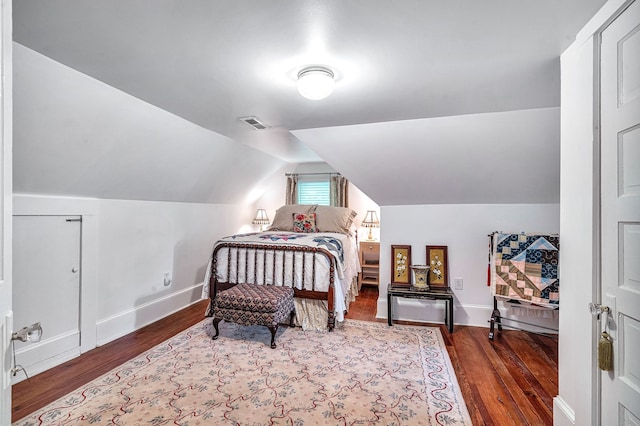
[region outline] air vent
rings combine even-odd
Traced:
[[[253,116],[249,116],[245,117],[240,117],[239,119],[256,130],[265,130],[269,128],[267,125],[263,124],[260,120]]]

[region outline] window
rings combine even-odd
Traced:
[[[322,176],[306,176],[300,175],[298,179],[297,194],[298,204],[307,204],[330,205],[330,181],[328,175]]]

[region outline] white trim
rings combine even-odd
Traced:
[[[82,216],[81,229],[81,287],[80,316],[81,338],[80,351],[83,353],[95,348],[97,344],[96,327],[98,307],[97,303],[98,285],[98,254],[99,200],[92,198],[47,196],[30,194],[13,194],[13,215]]]
[[[11,362],[8,351],[11,333],[13,328],[12,295],[13,280],[12,275],[12,212],[13,164],[12,160],[13,134],[13,50],[12,35],[13,31],[12,14],[12,0],[2,0],[0,6],[0,157],[0,212],[0,348],[0,424],[9,425],[11,421],[11,397],[10,374]]]
[[[442,324],[444,323],[445,309],[446,305],[444,301],[420,300],[394,297],[394,320]],[[494,306],[471,304],[458,304],[454,302],[454,324],[466,326],[488,327]],[[558,329],[558,310],[552,312],[554,318],[536,318],[517,317],[511,314],[504,308],[500,307],[501,314],[506,318],[520,319],[527,322],[538,324],[544,327]],[[376,319],[387,319],[387,302],[386,298],[378,298]],[[522,324],[505,322],[503,324],[504,328],[510,328],[509,325],[516,326],[521,329],[549,333],[546,329],[539,329],[534,326],[529,326]]]
[[[553,422],[554,426],[575,426],[575,414],[574,410],[570,407],[562,397],[556,396],[553,400]]]
[[[31,377],[62,364],[65,362],[78,357],[80,354],[78,347],[76,347],[67,351],[28,366],[24,366],[27,374]],[[22,371],[18,371],[15,376],[12,376],[11,381],[12,385],[14,385],[26,379],[27,379],[26,374]]]
[[[99,207],[98,206],[100,200],[96,198],[61,196],[57,196],[38,194],[13,193],[13,215],[77,215],[81,214],[88,215],[97,215]]]
[[[96,326],[98,346],[105,344],[165,317],[199,301],[202,290],[203,282],[195,285],[167,295],[128,310],[97,321]],[[205,313],[203,309],[202,317],[204,320]],[[197,298],[193,297],[197,294]]]
[[[612,18],[617,16],[621,11],[624,8],[631,4],[635,0],[608,0],[602,7],[576,35],[575,42],[581,45],[586,42],[596,33],[603,30],[603,24],[610,22]]]
[[[588,40],[592,40],[593,44],[592,68],[593,86],[592,99],[593,97],[592,116],[593,129],[592,156],[593,160],[592,167],[593,184],[592,201],[592,216],[593,220],[592,229],[592,271],[593,277],[592,286],[595,291],[592,291],[594,303],[602,303],[602,287],[601,266],[600,262],[601,254],[601,137],[600,129],[601,125],[601,64],[601,47],[603,27],[591,36]],[[591,417],[594,421],[601,418],[602,401],[601,394],[601,378],[597,360],[597,354],[592,354],[591,373],[592,377],[591,386]],[[591,320],[591,348],[596,348],[599,339],[600,319]]]
[[[11,402],[11,375],[12,361],[4,358],[10,356],[10,346],[11,336],[13,329],[13,313],[10,309],[6,314],[4,318],[0,318],[0,351],[0,360],[2,360],[2,373],[0,376],[0,407],[2,410],[0,413],[0,424],[10,424]]]

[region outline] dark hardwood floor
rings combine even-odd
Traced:
[[[429,324],[440,328],[468,409],[474,425],[552,425],[552,398],[558,393],[557,374],[557,339],[514,330],[505,330],[497,333],[493,341],[488,340],[488,328],[456,326],[453,334],[449,334],[444,325]],[[12,417],[15,421],[103,374],[179,332],[202,320],[207,301],[203,301],[110,343],[90,351],[57,367],[14,385],[12,389],[13,406]],[[378,293],[376,288],[365,287],[355,302],[351,304],[347,318],[370,321],[387,321],[375,318]],[[405,324],[422,325],[417,323]]]
[[[481,327],[455,326],[454,333],[449,334],[445,324],[427,324],[440,328],[468,409],[474,425],[552,425],[553,398],[558,394],[558,376],[557,371],[558,349],[557,336],[550,337],[514,330],[497,331],[493,341],[488,339],[488,328]],[[378,294],[377,289],[364,287],[356,302],[351,304],[347,318],[370,321],[386,321],[386,319],[376,319],[377,300]],[[397,321],[393,324],[425,325],[420,323]]]
[[[15,421],[61,397],[88,382],[104,374],[128,360],[142,353],[185,329],[199,322],[204,318],[204,314],[208,301],[204,300],[185,309],[109,343],[87,352],[65,363],[18,383],[12,387],[12,421]]]

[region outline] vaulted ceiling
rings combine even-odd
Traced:
[[[602,5],[605,0],[479,1],[370,0],[352,1],[324,0],[245,0],[223,1],[199,0],[55,0],[22,0],[14,2],[14,40],[20,45],[212,133],[211,137],[263,152],[276,159],[266,168],[270,172],[286,163],[324,161],[348,177],[381,205],[431,203],[484,202],[556,202],[559,198],[559,147],[560,55],[578,31]],[[302,66],[319,63],[329,65],[336,73],[336,89],[329,98],[318,101],[305,100],[295,92],[295,76]],[[498,170],[515,167],[525,174],[513,182],[513,189],[536,178],[539,189],[503,199],[492,195]],[[438,179],[458,186],[420,195],[414,190]],[[257,132],[237,118],[254,115],[270,127]],[[263,156],[251,157],[246,150],[241,152],[252,164],[265,163]],[[17,85],[14,96],[19,100],[26,86]],[[23,151],[25,161],[36,153]],[[17,71],[24,65],[18,57]]]

